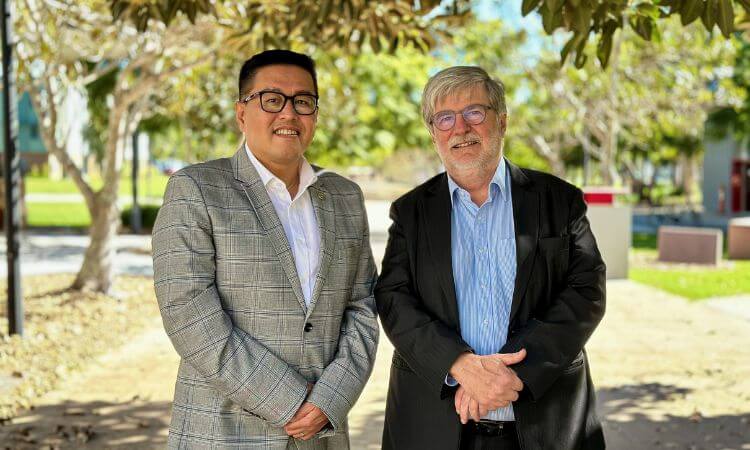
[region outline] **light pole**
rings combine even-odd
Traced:
[[[2,20],[2,62],[3,94],[2,99],[4,133],[4,192],[5,196],[4,223],[6,238],[7,272],[7,309],[9,325],[9,334],[16,334],[23,335],[23,307],[19,258],[20,248],[18,233],[20,222],[20,214],[19,205],[21,192],[20,185],[21,178],[20,169],[20,160],[16,150],[15,144],[17,136],[17,107],[12,60],[12,28],[11,5],[10,0],[0,0],[3,15]]]

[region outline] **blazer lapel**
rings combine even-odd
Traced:
[[[320,179],[308,188],[320,232],[320,245],[319,268],[314,286],[308,314],[311,312],[319,297],[326,279],[334,255],[335,239],[335,219],[332,195],[327,191],[323,182]]]
[[[443,290],[451,312],[451,316],[456,321],[452,324],[456,329],[460,329],[458,308],[452,267],[451,246],[451,204],[446,173],[428,192],[420,203],[421,207],[422,228],[426,231],[430,253],[437,269],[437,278]]]
[[[515,231],[517,265],[516,276],[509,323],[512,323],[528,285],[534,262],[538,237],[539,213],[539,195],[530,189],[531,182],[518,167],[508,162],[507,166],[510,171],[511,181],[511,190]]]
[[[240,182],[259,220],[273,247],[295,295],[303,310],[307,310],[292,251],[281,223],[265,188],[255,168],[247,155],[243,144],[231,159],[235,178]]]

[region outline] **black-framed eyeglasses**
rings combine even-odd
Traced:
[[[478,125],[484,122],[487,110],[494,109],[490,106],[481,104],[472,104],[460,111],[455,111],[447,110],[438,112],[433,115],[429,123],[442,131],[447,131],[453,128],[456,122],[456,114],[459,113],[462,115],[464,121],[471,125]]]
[[[282,93],[274,91],[258,91],[240,100],[241,103],[246,103],[257,97],[259,98],[260,106],[263,111],[270,113],[277,113],[283,110],[286,104],[287,100],[292,100],[292,105],[295,112],[300,115],[310,115],[314,114],[318,107],[318,96],[310,94],[296,94],[292,96],[288,96]]]

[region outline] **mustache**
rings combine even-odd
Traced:
[[[468,142],[474,141],[481,142],[481,140],[479,136],[473,133],[462,136],[456,136],[452,137],[449,141],[449,146],[453,147],[453,146]]]

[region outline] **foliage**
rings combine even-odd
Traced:
[[[535,11],[541,18],[545,33],[552,34],[559,30],[569,32],[569,38],[560,53],[563,63],[570,56],[576,67],[583,67],[591,54],[595,54],[602,68],[607,66],[613,49],[616,33],[630,29],[642,39],[658,41],[661,37],[660,25],[673,16],[678,16],[683,26],[699,20],[710,33],[717,27],[726,39],[735,30],[750,30],[750,0],[637,0],[633,1],[613,0],[523,0],[521,7],[523,16]],[[279,23],[276,29],[263,32],[263,42],[277,40],[282,36],[297,36],[308,37],[320,33],[328,39],[339,40],[341,46],[361,44],[367,42],[376,49],[383,44],[379,36],[384,35],[386,41],[410,40],[419,46],[425,39],[424,28],[418,28],[422,33],[404,33],[401,27],[419,23],[419,17],[441,4],[445,10],[465,15],[468,2],[464,0],[452,0],[441,2],[436,0],[418,1],[391,0],[386,2],[359,0],[325,0],[315,2],[280,2],[275,8],[264,1],[255,1],[238,9],[248,20],[251,31],[254,22],[266,15],[281,12],[286,13],[293,12],[292,17],[311,16],[317,20],[303,25],[293,18]],[[128,18],[142,30],[153,19],[168,23],[181,13],[187,15],[193,22],[199,13],[216,15],[216,9],[234,2],[202,0],[113,0],[112,7],[115,18]],[[342,16],[349,22],[355,17],[362,21],[358,27],[338,27],[336,16]],[[587,44],[592,34],[596,41],[594,46]],[[384,18],[392,14],[400,19],[388,20]]]
[[[141,216],[141,224],[143,228],[150,230],[153,226],[160,208],[160,205],[154,205],[147,204],[143,205],[139,205]],[[131,227],[132,209],[132,205],[128,205],[121,213],[121,220],[124,227]]]
[[[421,120],[419,101],[422,89],[427,80],[433,59],[413,47],[402,47],[392,54],[381,53],[377,54],[366,48],[360,53],[347,58],[340,52],[321,52],[315,55],[320,68],[319,81],[322,90],[319,120],[315,138],[308,152],[310,159],[324,166],[339,166],[351,164],[376,164],[397,150],[423,149],[430,152],[432,146],[426,129]]]
[[[426,1],[417,6],[401,0],[386,2],[317,1],[281,2],[276,1],[209,3],[155,1],[43,0],[22,3],[17,17],[19,86],[29,91],[36,111],[40,118],[40,132],[47,150],[59,160],[66,174],[72,178],[82,195],[91,215],[91,241],[75,283],[75,287],[107,291],[112,283],[112,242],[119,220],[117,201],[124,149],[143,119],[153,118],[144,127],[164,130],[187,143],[189,153],[210,152],[231,140],[230,122],[221,115],[231,110],[233,95],[226,95],[214,103],[205,101],[222,89],[214,71],[222,72],[226,62],[239,53],[252,54],[262,49],[280,47],[303,49],[307,52],[332,50],[345,54],[367,47],[376,53],[385,49],[394,50],[404,45],[426,50],[442,32],[439,27],[427,32],[427,26],[438,21],[460,23],[463,13],[457,10],[428,16],[438,3]],[[65,146],[72,127],[63,120],[65,100],[71,91],[85,89],[91,94],[92,126],[87,134],[95,149],[104,150],[101,156],[103,177],[106,181],[98,190],[93,187]],[[191,77],[196,83],[174,84],[182,76]],[[111,22],[113,17],[131,17],[133,22]],[[172,107],[184,107],[184,113],[175,118]],[[176,14],[182,4],[187,17]],[[161,21],[148,21],[152,15],[158,15]],[[196,138],[194,132],[197,128],[202,134]],[[198,12],[213,14],[197,17]]]
[[[440,19],[459,20],[468,13],[470,2],[465,0],[453,0],[449,8],[436,13],[441,0],[408,1],[404,0],[369,1],[365,0],[258,0],[249,2],[198,0],[112,0],[111,6],[114,19],[128,19],[141,32],[147,30],[154,20],[168,25],[182,14],[194,23],[199,14],[208,14],[218,19],[231,17],[233,21],[222,24],[233,28],[234,34],[229,44],[238,49],[278,47],[290,47],[291,42],[313,42],[325,48],[338,48],[355,51],[367,45],[378,53],[381,49],[395,50],[400,44],[414,45],[425,49],[434,45],[434,29],[431,33],[428,26]]]

